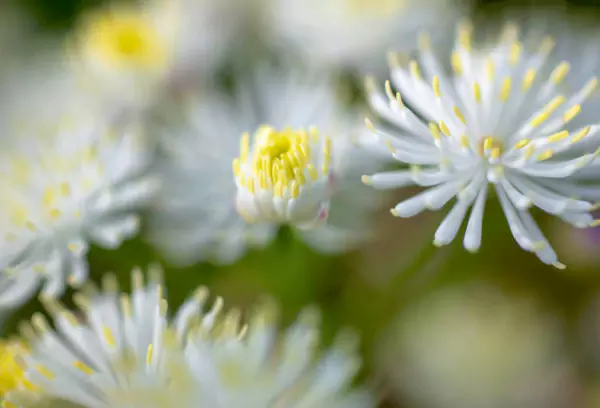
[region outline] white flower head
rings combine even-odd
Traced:
[[[499,42],[477,52],[471,42],[472,28],[468,23],[459,26],[458,43],[451,57],[452,73],[445,73],[432,51],[425,37],[421,43],[419,61],[411,61],[407,70],[391,57],[392,83],[400,91],[394,94],[391,83],[386,83],[386,98],[369,79],[367,87],[372,108],[387,122],[377,129],[367,120],[367,125],[375,130],[380,150],[387,148],[396,161],[410,165],[410,169],[364,176],[365,183],[381,189],[418,185],[427,188],[424,192],[398,204],[391,212],[398,217],[410,217],[427,209],[438,210],[455,197],[457,202],[435,234],[435,245],[445,245],[453,241],[468,211],[472,206],[463,244],[469,251],[477,251],[481,244],[481,233],[484,208],[490,183],[496,192],[515,240],[523,249],[535,253],[543,262],[560,268],[564,267],[528,211],[533,205],[579,228],[597,225],[590,212],[596,208],[593,200],[600,198],[598,186],[580,184],[576,178],[579,170],[591,165],[600,152],[598,148],[599,126],[574,126],[572,122],[585,107],[584,102],[597,86],[597,78],[592,78],[571,94],[561,94],[558,89],[570,68],[567,62],[560,63],[547,75],[540,75],[554,42],[547,37],[537,50],[529,51],[519,42],[517,27],[509,25]],[[577,149],[583,139],[592,147],[581,152]]]
[[[88,89],[110,102],[126,108],[143,108],[155,102],[156,98],[185,78],[190,72],[206,74],[211,72],[224,54],[225,45],[232,37],[236,24],[232,21],[227,21],[226,16],[234,15],[225,4],[211,0],[151,0],[135,5],[114,5],[93,11],[83,16],[69,42],[69,56],[75,69],[79,73]]]
[[[331,138],[320,135],[317,129],[303,130],[284,129],[278,130],[263,125],[254,135],[253,146],[250,146],[250,136],[247,132],[241,139],[240,156],[233,161],[233,169],[237,187],[236,207],[240,215],[248,222],[263,222],[288,223],[302,229],[312,229],[326,221],[328,214],[334,175],[330,172],[331,156]]]
[[[380,66],[378,62],[388,49],[392,48],[409,53],[413,49],[417,34],[420,30],[435,27],[435,32],[440,34],[451,29],[451,21],[461,7],[461,0],[327,0],[266,0],[264,14],[268,20],[262,25],[269,39],[284,50],[291,48],[298,52],[311,64],[331,68],[345,67],[367,69]]]
[[[11,137],[3,141],[0,164],[0,190],[4,198],[0,205],[0,244],[3,249],[0,259],[0,306],[6,307],[24,302],[43,284],[42,292],[43,296],[57,296],[63,292],[66,281],[76,285],[86,281],[88,271],[86,257],[91,242],[110,248],[118,247],[123,240],[135,234],[139,227],[139,218],[135,211],[155,190],[157,181],[143,174],[148,164],[149,152],[137,124],[110,120],[98,112],[89,109],[82,98],[80,109],[75,109],[75,100],[65,100],[64,112],[59,109],[33,110],[41,115],[29,123],[19,122],[7,128]],[[19,96],[31,102],[34,109],[38,92],[49,89],[41,88],[32,95],[25,94]],[[46,115],[59,112],[60,116],[51,117]]]
[[[479,408],[504,406],[533,408],[550,406],[563,407],[574,406],[573,401],[567,402],[571,375],[559,322],[552,315],[548,315],[530,300],[507,296],[496,288],[478,284],[464,287],[446,288],[428,295],[402,313],[388,332],[384,344],[380,345],[379,366],[388,376],[393,389],[410,406]]]
[[[220,263],[233,262],[242,256],[249,247],[261,248],[271,242],[280,224],[285,223],[304,228],[319,227],[297,232],[316,250],[322,252],[341,252],[355,247],[368,236],[368,218],[379,201],[370,196],[367,201],[362,199],[359,174],[374,167],[351,142],[352,126],[336,97],[332,84],[325,78],[313,78],[309,75],[273,69],[258,70],[253,78],[242,82],[234,99],[224,95],[206,93],[191,99],[184,118],[176,121],[177,125],[164,130],[164,157],[160,160],[158,171],[163,178],[162,189],[149,217],[151,241],[174,263],[185,264],[207,259]],[[251,143],[250,132],[255,134]]]
[[[235,309],[223,314],[223,299],[217,298],[209,309],[207,288],[200,288],[170,317],[159,268],[151,268],[149,283],[143,284],[143,273],[138,268],[132,273],[132,295],[119,292],[114,276],[108,275],[104,281],[104,289],[75,297],[81,313],[79,318],[56,301],[47,302],[47,306],[56,327],[55,332],[41,315],[34,315],[31,325],[25,324],[22,331],[32,350],[17,357],[31,386],[18,388],[7,395],[7,400],[17,407],[22,406],[22,401],[56,399],[73,403],[86,408],[183,407],[209,406],[226,408],[240,406],[252,408],[277,407],[370,407],[374,404],[367,392],[361,389],[350,390],[352,380],[360,365],[355,352],[356,341],[353,335],[343,333],[330,350],[318,355],[318,314],[309,309],[283,334],[278,334],[273,306],[266,304],[249,316],[247,324],[242,324],[240,311]]]

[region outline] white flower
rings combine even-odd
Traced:
[[[368,393],[362,389],[350,390],[352,380],[360,364],[355,352],[355,338],[348,334],[342,335],[331,349],[318,356],[318,315],[308,309],[284,334],[278,335],[273,307],[264,306],[253,313],[246,324],[241,324],[239,311],[234,309],[223,316],[223,299],[217,298],[210,309],[205,311],[209,291],[200,287],[170,318],[159,269],[153,268],[146,286],[140,269],[133,270],[131,295],[118,292],[115,276],[108,275],[104,281],[104,290],[87,295],[78,295],[75,300],[82,312],[82,320],[55,301],[48,302],[48,308],[56,327],[55,332],[40,314],[33,316],[32,325],[24,325],[23,333],[32,350],[17,357],[35,391],[20,388],[7,395],[7,400],[19,407],[21,402],[36,398],[41,401],[55,398],[88,408],[179,407],[243,407],[254,408],[277,407],[369,407],[374,405]]]
[[[528,54],[518,40],[517,27],[509,26],[499,43],[484,51],[472,50],[470,25],[460,25],[458,42],[451,58],[453,72],[449,75],[444,72],[424,37],[419,56],[422,72],[416,61],[411,61],[409,70],[402,68],[392,57],[392,80],[400,92],[394,95],[390,83],[386,84],[387,98],[378,91],[372,80],[368,82],[369,99],[374,110],[388,123],[375,132],[381,150],[387,146],[396,160],[410,165],[410,169],[376,174],[364,178],[365,183],[381,189],[417,185],[428,188],[422,193],[397,205],[391,212],[398,217],[410,217],[426,209],[438,210],[455,197],[457,202],[435,234],[435,245],[446,245],[454,239],[468,210],[472,207],[464,239],[464,247],[471,251],[479,250],[484,209],[490,182],[497,194],[514,238],[521,247],[536,254],[543,262],[560,268],[564,267],[530,215],[529,210],[533,205],[579,228],[597,225],[590,212],[596,208],[592,201],[600,198],[599,186],[579,184],[575,173],[591,164],[598,155],[598,126],[574,127],[572,121],[585,107],[583,103],[597,86],[597,78],[592,78],[573,94],[565,96],[556,89],[568,73],[569,64],[563,62],[553,69],[549,76],[539,76],[554,43],[549,39],[543,41],[538,51]],[[583,139],[589,148],[581,153],[577,148]]]
[[[176,125],[161,131],[166,153],[157,170],[163,176],[162,189],[149,217],[152,242],[173,262],[183,264],[209,259],[221,263],[233,262],[241,257],[249,247],[265,247],[273,238],[281,222],[309,228],[328,219],[326,224],[310,231],[298,231],[304,239],[319,252],[339,252],[355,247],[369,236],[368,218],[371,212],[380,202],[372,197],[361,195],[360,172],[375,168],[376,163],[362,155],[351,143],[348,123],[329,82],[297,74],[268,69],[258,71],[255,78],[245,81],[233,99],[205,91],[202,96],[191,99],[184,117],[173,121]],[[251,148],[249,135],[242,137],[242,161],[236,160],[232,172],[232,163],[240,153],[240,138],[244,133],[257,131],[261,139]],[[283,145],[290,149],[284,160],[274,159],[267,154],[260,161],[258,154],[273,153]],[[255,164],[260,172],[266,166],[271,168],[268,180],[252,178]],[[237,214],[238,209],[256,223],[250,224]],[[313,139],[310,134],[312,127],[319,129],[320,137]],[[271,171],[277,162],[280,170],[285,166],[285,175]],[[273,177],[280,177],[274,184]]]
[[[249,134],[243,134],[241,141],[240,156],[233,161],[233,172],[236,179],[237,190],[236,205],[238,213],[249,223],[260,222],[288,223],[302,229],[311,229],[323,223],[328,218],[329,204],[333,182],[333,175],[330,171],[331,157],[331,140],[328,136],[322,137],[315,128],[308,130],[294,130],[290,128],[277,130],[267,126],[257,129],[251,148]]]
[[[465,287],[448,288],[429,295],[402,313],[379,347],[380,367],[388,376],[394,390],[408,406],[481,408],[486,407],[513,407],[524,408],[576,406],[570,394],[570,382],[575,380],[565,350],[560,326],[553,316],[547,315],[529,300],[506,296],[495,288],[482,285],[469,285]]]
[[[387,50],[391,48],[406,52],[412,51],[418,33],[421,29],[434,28],[440,39],[451,27],[451,21],[461,8],[462,2],[453,0],[302,0],[266,0],[263,13],[265,20],[262,27],[269,41],[280,47],[284,53],[291,49],[301,53],[302,57],[317,66],[332,68],[348,67],[362,69],[370,69],[380,66],[379,62]]]
[[[143,108],[154,102],[158,96],[183,81],[190,72],[206,75],[210,74],[221,60],[227,45],[232,38],[237,26],[234,13],[228,0],[222,2],[210,0],[151,0],[135,5],[115,5],[94,11],[84,16],[70,38],[69,56],[74,68],[81,76],[86,87],[109,102],[128,108]]]
[[[49,87],[36,89],[33,93],[20,94],[15,104],[23,106],[24,101],[30,102],[29,122],[20,122],[21,117],[8,118],[17,121],[12,127],[3,122],[3,128],[10,137],[3,139],[0,155],[0,191],[3,198],[0,205],[0,306],[16,305],[27,300],[42,284],[42,295],[53,296],[62,294],[67,280],[74,285],[86,281],[88,271],[86,257],[91,241],[106,247],[117,248],[124,239],[138,232],[139,219],[134,210],[155,191],[155,180],[142,174],[148,165],[149,154],[137,124],[110,120],[87,105],[85,100],[65,93],[66,100],[45,99],[47,103],[55,106],[43,108],[39,92],[47,99],[54,79],[49,78]],[[2,107],[11,112],[13,107]]]

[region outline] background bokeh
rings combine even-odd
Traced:
[[[514,243],[499,205],[495,200],[489,200],[484,225],[484,245],[479,253],[472,255],[463,250],[460,241],[440,250],[432,246],[432,236],[443,214],[427,213],[409,220],[393,219],[385,208],[378,218],[378,238],[360,251],[342,256],[328,257],[315,253],[297,239],[286,228],[282,229],[276,242],[265,250],[252,252],[233,266],[221,267],[204,264],[182,269],[170,267],[141,239],[131,240],[116,251],[92,250],[90,257],[92,276],[96,278],[106,271],[114,271],[124,277],[133,266],[160,262],[164,264],[170,301],[178,305],[195,285],[207,285],[212,292],[222,295],[230,305],[248,306],[265,294],[275,297],[281,305],[283,320],[289,323],[306,304],[318,304],[323,312],[325,342],[344,326],[355,327],[361,333],[364,364],[362,378],[381,392],[384,407],[435,406],[433,402],[424,402],[396,384],[414,375],[418,378],[429,378],[424,371],[414,372],[424,362],[406,361],[406,353],[454,352],[452,341],[496,341],[502,334],[484,335],[486,330],[501,330],[505,325],[516,345],[490,344],[488,352],[498,357],[475,364],[465,361],[470,351],[464,350],[457,355],[456,375],[472,376],[473,387],[479,387],[477,370],[497,361],[509,362],[546,345],[547,336],[555,336],[563,341],[555,357],[566,362],[568,380],[560,381],[553,391],[568,402],[558,406],[600,406],[595,389],[600,387],[600,304],[596,301],[600,296],[600,230],[576,231],[543,214],[536,214],[568,269],[559,270],[543,265],[532,255],[523,251]],[[451,289],[469,299],[473,283],[484,285],[502,293],[510,306],[523,300],[533,303],[540,314],[556,323],[557,330],[532,334],[525,331],[513,330],[512,321],[494,316],[495,303],[488,312],[484,302],[469,302],[454,312],[447,305],[439,306],[445,313],[442,327],[435,326],[438,315],[427,324],[427,314],[412,312],[419,304],[435,314],[435,294]],[[38,33],[55,33],[68,29],[82,10],[100,4],[103,0],[13,0],[16,4],[33,15]],[[477,12],[489,19],[499,18],[501,12],[512,6],[529,7],[565,6],[564,2],[478,0]],[[418,325],[425,324],[431,336],[418,347],[399,349],[403,330],[416,333],[424,328]],[[566,4],[568,12],[582,10],[600,12],[600,1],[578,0]],[[11,317],[6,330],[12,331],[18,322],[40,308],[36,300]],[[483,322],[474,336],[455,339],[456,331],[463,330],[462,324],[473,325],[469,319]],[[520,336],[534,336],[523,340],[532,342],[531,350],[519,344]],[[461,374],[461,362],[472,372]],[[479,310],[480,315],[472,317],[468,309]],[[437,383],[432,380],[424,385],[435,387]],[[126,278],[122,278],[124,288],[129,286]],[[396,368],[404,368],[402,376]],[[1,57],[6,61],[11,55]]]

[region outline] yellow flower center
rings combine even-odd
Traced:
[[[110,63],[123,67],[157,68],[164,66],[166,54],[164,45],[152,19],[145,15],[131,10],[119,12],[111,11],[97,14],[88,20],[84,33],[84,47],[88,47],[92,51],[103,57]]]
[[[7,393],[16,389],[21,386],[25,386],[29,389],[33,389],[33,387],[26,378],[23,369],[19,366],[15,360],[15,356],[27,353],[27,348],[23,342],[18,340],[14,340],[10,341],[0,341],[0,397],[3,397]]]
[[[289,128],[279,131],[267,126],[263,126],[255,133],[255,144],[253,154],[249,163],[250,168],[245,171],[241,170],[242,164],[247,162],[250,151],[250,134],[242,135],[240,150],[240,157],[235,159],[233,165],[233,170],[241,185],[246,188],[253,194],[258,187],[264,190],[272,190],[275,196],[282,197],[287,194],[294,199],[299,195],[300,187],[306,184],[309,179],[315,180],[319,178],[319,171],[312,162],[311,144],[323,141],[323,157],[320,164],[323,175],[328,175],[331,153],[331,144],[329,138],[322,138],[314,128],[309,132],[302,130],[294,130]]]
[[[486,137],[482,139],[478,145],[478,154],[482,157],[488,157],[494,159],[498,159],[504,152],[504,142],[500,139],[493,137]]]
[[[280,180],[286,184],[297,176],[295,174],[300,174],[307,165],[310,159],[310,148],[308,140],[308,136],[306,132],[297,132],[290,129],[279,132],[269,128],[265,128],[264,131],[258,134],[257,148],[253,158],[252,166],[259,180],[263,179],[276,182]],[[299,178],[300,185],[305,183]]]
[[[383,17],[390,14],[397,12],[406,6],[406,0],[346,0],[348,5],[348,10],[353,14],[360,16],[366,13]]]

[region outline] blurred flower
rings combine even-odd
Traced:
[[[240,156],[234,160],[233,169],[237,187],[236,207],[239,214],[248,222],[278,222],[289,223],[301,229],[312,229],[325,222],[328,215],[329,200],[333,183],[333,176],[330,172],[331,152],[331,139],[327,136],[321,137],[315,127],[309,131],[286,129],[279,131],[272,128],[263,126],[255,133],[253,146],[250,148],[250,137],[248,133],[242,135]]]
[[[31,345],[31,352],[20,356],[28,378],[39,391],[38,395],[23,389],[8,393],[7,400],[19,406],[22,400],[55,398],[91,408],[114,407],[250,407],[369,407],[375,404],[364,389],[350,389],[352,379],[360,365],[355,352],[355,338],[349,334],[340,335],[334,347],[317,358],[318,338],[318,314],[308,310],[280,337],[277,332],[274,309],[266,304],[252,314],[247,325],[241,325],[239,311],[234,309],[223,316],[223,299],[217,298],[210,310],[204,311],[209,294],[205,288],[199,288],[179,309],[172,319],[168,315],[160,271],[154,268],[150,272],[149,282],[144,286],[142,272],[137,268],[132,275],[132,295],[120,293],[114,276],[108,274],[104,280],[104,289],[89,295],[78,295],[75,300],[86,318],[83,323],[55,300],[46,304],[58,331],[53,331],[41,314],[34,315],[31,326],[25,324],[23,333]]]
[[[90,241],[112,248],[118,247],[124,239],[136,233],[139,227],[139,219],[134,210],[155,191],[156,180],[142,174],[148,165],[149,153],[137,123],[109,119],[86,103],[60,74],[56,78],[42,74],[42,80],[36,77],[37,69],[22,78],[21,93],[14,100],[2,101],[3,129],[8,136],[1,140],[2,148],[0,155],[0,190],[3,198],[0,204],[0,306],[14,306],[26,301],[43,282],[43,296],[56,296],[63,292],[66,280],[73,284],[80,284],[86,280],[88,272],[86,257]],[[26,108],[29,104],[28,116],[20,116]],[[57,85],[62,93],[52,93]],[[34,83],[41,86],[29,89]]]
[[[146,107],[167,90],[185,81],[190,70],[196,77],[200,74],[209,74],[221,60],[228,42],[232,39],[236,25],[231,16],[236,16],[229,1],[201,0],[152,0],[141,2],[137,5],[115,5],[92,12],[82,18],[76,31],[71,36],[69,57],[84,80],[86,86],[110,102],[127,108]]]
[[[375,69],[381,66],[380,62],[388,49],[411,53],[417,36],[422,29],[432,29],[441,40],[451,29],[453,17],[457,16],[464,3],[460,0],[318,0],[264,0],[266,21],[262,25],[268,40],[285,51],[299,52],[303,59],[318,67],[333,68],[347,67],[356,68],[363,71]]]
[[[240,258],[249,247],[264,247],[272,240],[278,228],[278,222],[310,223],[327,215],[327,201],[331,198],[327,224],[313,230],[298,232],[307,243],[320,252],[340,252],[354,248],[368,238],[370,233],[370,216],[380,201],[362,193],[364,186],[360,186],[360,174],[367,169],[376,169],[377,163],[354,147],[351,140],[353,124],[336,99],[331,83],[306,76],[269,69],[259,70],[253,78],[244,80],[234,99],[218,94],[205,92],[200,96],[191,96],[184,119],[174,120],[175,126],[162,131],[165,154],[157,170],[163,177],[162,190],[150,216],[150,239],[173,263],[184,264],[208,259],[220,263],[230,263]],[[250,224],[236,213],[236,183],[231,164],[239,153],[240,135],[258,129],[260,137],[254,149],[271,149],[270,154],[288,142],[298,155],[286,156],[290,166],[289,173],[295,177],[286,190],[269,182],[269,189],[261,189],[260,180],[255,180],[252,187],[244,179],[245,187],[241,184],[241,166],[239,162],[240,206],[243,212],[253,208],[254,198],[247,189],[254,188],[258,198],[268,201],[268,205],[289,205],[288,210],[298,203],[288,195],[298,193],[299,198],[311,197],[305,214],[294,212],[271,214],[270,222]],[[320,142],[302,132],[287,129],[304,129],[308,132],[311,127],[319,128],[321,135],[329,136],[331,143],[319,147]],[[250,160],[260,153],[250,149],[249,136],[243,136],[242,156]],[[267,220],[266,213],[254,212],[246,215]],[[275,166],[274,160],[270,165],[258,160],[256,166]],[[311,153],[311,163],[305,155],[309,149]],[[275,148],[267,146],[276,138]],[[292,163],[299,170],[292,174]],[[306,181],[303,185],[296,178]]]
[[[427,38],[421,39],[420,58],[423,74],[416,61],[411,61],[409,72],[392,56],[392,79],[401,92],[394,95],[390,83],[386,83],[387,99],[377,88],[373,80],[367,81],[369,97],[373,109],[386,121],[377,131],[368,119],[366,124],[374,130],[379,150],[387,147],[395,159],[411,166],[410,170],[380,173],[364,178],[365,183],[379,189],[395,188],[410,185],[432,187],[412,198],[398,204],[391,212],[398,217],[410,217],[426,209],[438,210],[455,197],[457,202],[435,234],[435,245],[445,245],[454,240],[469,208],[473,207],[464,238],[464,247],[470,251],[477,251],[481,244],[481,232],[484,208],[490,182],[494,187],[515,240],[523,249],[535,253],[544,263],[563,268],[554,251],[530,215],[529,209],[534,206],[578,228],[599,225],[590,213],[596,208],[592,201],[600,198],[598,186],[580,184],[574,175],[598,157],[598,126],[572,127],[571,122],[581,111],[581,105],[597,86],[597,79],[593,78],[568,98],[558,92],[557,87],[564,79],[568,71],[568,63],[560,63],[547,78],[537,78],[554,44],[549,38],[543,41],[539,50],[531,55],[524,53],[516,26],[508,25],[499,43],[484,50],[473,51],[471,41],[472,27],[464,23],[459,28],[458,42],[451,58],[453,73],[449,76],[444,73],[431,50]],[[582,140],[593,148],[582,152],[576,150]]]
[[[563,354],[561,333],[554,320],[544,315],[529,301],[512,299],[487,286],[468,286],[439,291],[426,297],[402,314],[380,348],[380,363],[398,397],[409,402],[409,406],[434,408],[439,407],[487,408],[502,407],[522,408],[575,406],[570,399],[571,373]]]

